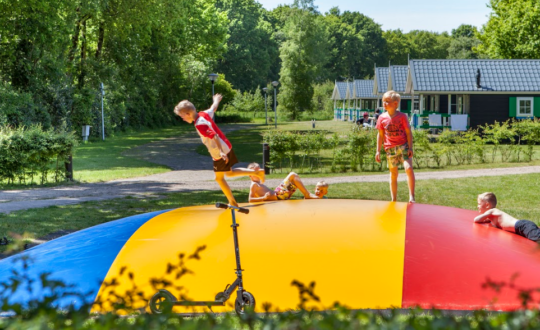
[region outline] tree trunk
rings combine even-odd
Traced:
[[[102,21],[100,21],[99,25],[98,36],[98,40],[96,53],[95,55],[96,59],[100,59],[98,58],[101,56],[104,39],[104,22]]]
[[[81,52],[80,69],[78,80],[78,84],[80,89],[84,88],[85,67],[86,52],[87,46],[86,31],[87,23],[86,25],[87,20],[84,20],[82,24],[81,36],[82,36]]]
[[[73,34],[72,41],[72,46],[70,52],[69,58],[69,62],[72,63],[74,59],[75,53],[78,46],[81,23],[83,21],[83,17],[77,21],[75,29],[75,33]],[[80,8],[76,8],[77,13],[81,12],[80,11]]]

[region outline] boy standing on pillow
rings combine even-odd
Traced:
[[[409,192],[409,203],[415,203],[415,178],[412,161],[413,153],[413,141],[412,134],[408,120],[407,115],[397,110],[400,100],[400,95],[394,91],[388,91],[383,96],[383,106],[387,112],[380,115],[377,121],[376,128],[378,130],[376,155],[375,156],[377,162],[380,162],[380,151],[382,144],[387,155],[387,162],[390,174],[390,189],[392,202],[397,200],[397,191],[398,165],[403,164],[407,177]]]

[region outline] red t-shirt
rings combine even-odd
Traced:
[[[218,135],[222,147],[222,151],[227,155],[232,148],[232,145],[221,130],[217,126],[213,120],[213,112],[209,110],[205,111],[198,112],[198,117],[194,124],[196,129],[200,136],[202,141],[206,146],[211,156],[215,160],[221,159],[220,150],[217,144],[214,139],[215,135]]]
[[[387,111],[384,114],[380,115],[377,121],[376,128],[384,130],[383,145],[385,150],[389,148],[402,145],[408,142],[407,139],[406,128],[410,129],[410,125],[408,121],[407,115],[401,112],[397,111],[393,118],[391,118]]]

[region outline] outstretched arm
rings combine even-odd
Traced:
[[[474,222],[477,223],[487,223],[491,222],[490,217],[492,214],[493,210],[489,210],[484,213],[474,218]]]
[[[217,111],[219,104],[222,99],[222,95],[218,93],[213,96],[213,103],[211,107],[208,109],[212,112],[213,112]]]
[[[260,197],[253,197],[251,192],[250,190],[249,201],[250,202],[261,202],[263,201],[272,200],[271,195],[268,191],[264,196]]]

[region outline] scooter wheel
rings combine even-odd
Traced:
[[[153,295],[149,302],[149,306],[152,313],[154,314],[171,313],[173,305],[176,299],[169,291],[165,290],[160,290],[155,294]]]
[[[235,310],[238,315],[242,315],[245,314],[246,310],[251,310],[252,312],[255,308],[255,304],[256,304],[254,296],[250,293],[246,291],[243,291],[242,300],[243,300],[243,304],[239,303],[238,299],[235,302]]]

